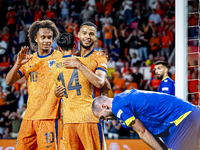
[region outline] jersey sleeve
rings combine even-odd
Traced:
[[[101,70],[107,73],[107,58],[104,56],[100,55],[95,58],[95,59],[97,63],[97,67],[96,70]]]
[[[26,73],[26,65],[22,65],[18,71],[18,73],[22,79],[23,75],[24,77]]]
[[[132,121],[133,121],[138,118],[136,117],[135,112],[134,114],[132,110],[131,112],[131,110],[128,106],[124,106],[122,107],[118,107],[120,108],[116,111],[115,109],[116,114],[115,114],[117,118],[122,125],[123,126],[126,128],[131,127],[132,129],[131,125]]]

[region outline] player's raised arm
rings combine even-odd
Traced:
[[[21,48],[21,50],[18,55],[17,60],[15,64],[11,70],[9,72],[6,77],[6,83],[7,85],[11,85],[15,83],[16,81],[20,79],[20,74],[19,76],[18,71],[22,65],[28,62],[32,57],[32,54],[31,56],[27,56],[28,47],[24,46],[26,47]]]
[[[131,124],[132,128],[137,132],[141,139],[153,149],[156,150],[167,150],[167,148],[163,142],[161,143],[159,142],[162,142],[158,140],[160,139],[155,139],[155,138],[145,127],[139,119],[135,119]]]

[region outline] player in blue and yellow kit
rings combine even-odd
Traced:
[[[158,150],[162,149],[175,150],[198,150],[199,145],[200,131],[200,110],[195,106],[174,96],[160,93],[138,90],[134,89],[132,90],[127,90],[113,98],[115,99],[102,96],[95,98],[92,104],[92,109],[95,116],[105,120],[112,119],[118,119],[122,126],[131,130],[135,130],[139,134],[140,138],[152,148]],[[161,141],[158,137],[162,137]],[[164,142],[166,145],[165,147]]]
[[[167,63],[163,61],[159,61],[155,63],[155,68],[154,66],[155,72],[155,73],[157,76],[157,78],[162,80],[162,81],[158,89],[158,92],[167,93],[165,94],[175,95],[175,83],[168,75],[168,70]]]

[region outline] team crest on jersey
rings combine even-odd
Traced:
[[[52,60],[48,61],[48,65],[51,69],[53,65],[55,62],[56,64],[56,60]]]

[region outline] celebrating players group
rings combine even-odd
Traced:
[[[166,149],[181,150],[198,150],[199,139],[200,135],[200,110],[196,107],[173,96],[166,94],[140,91],[138,90],[126,91],[112,99],[107,98],[100,96],[100,88],[102,93],[111,89],[110,84],[106,78],[107,70],[107,59],[103,53],[98,52],[93,49],[93,45],[97,38],[97,28],[92,22],[86,22],[81,25],[78,37],[80,40],[80,49],[78,53],[75,53],[75,48],[74,37],[69,33],[60,34],[54,23],[48,20],[34,22],[27,33],[32,47],[38,51],[31,55],[27,55],[29,47],[23,47],[19,53],[15,64],[6,76],[6,84],[11,85],[25,75],[28,87],[28,98],[27,109],[20,128],[15,148],[17,150],[41,150],[45,149],[56,150],[102,150],[106,148],[102,125],[99,119],[118,119],[121,124],[126,128],[133,129],[140,135],[140,138],[152,148],[156,150]],[[160,92],[168,91],[170,89],[166,85],[172,84],[171,88],[175,87],[174,82],[163,77],[163,83]],[[163,69],[166,77],[165,64],[161,62],[157,64],[158,75]],[[55,38],[58,45],[58,50],[50,49]],[[61,116],[61,106],[63,106],[63,116]],[[60,143],[63,136],[63,144]],[[190,139],[188,142],[183,138]]]

